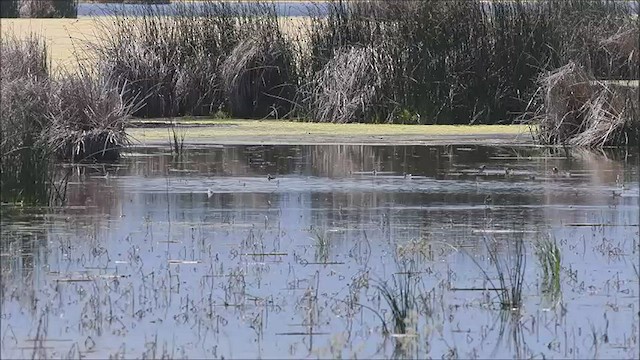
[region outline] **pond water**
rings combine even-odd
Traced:
[[[129,16],[133,16],[145,14],[150,10],[168,15],[174,15],[180,8],[186,8],[196,12],[201,11],[204,7],[209,6],[207,2],[200,2],[195,1],[191,2],[153,5],[143,4],[107,3],[103,4],[97,3],[78,3],[78,16],[107,16],[118,14]],[[294,2],[286,1],[284,2],[275,2],[270,5],[277,15],[282,16],[290,16],[294,17],[314,15],[321,16],[327,15],[328,7],[327,3],[323,1],[314,2],[308,1],[298,1]],[[239,2],[230,2],[226,4],[228,9],[234,9],[235,11],[244,10],[255,9],[255,4],[250,2],[241,3]]]
[[[637,358],[639,351],[639,170],[637,153],[616,152],[601,154],[578,151],[564,152],[532,147],[285,145],[281,146],[231,146],[188,148],[180,159],[159,148],[133,148],[118,164],[69,167],[68,205],[48,210],[4,206],[1,233],[1,358],[334,358],[338,357],[379,358]],[[545,280],[540,258],[542,244],[557,244],[561,260],[551,283]],[[512,289],[508,274],[522,274],[522,302],[503,311],[498,294],[502,288]],[[501,284],[497,263],[507,279]]]
[[[168,15],[172,15],[176,13],[179,7],[185,7],[189,9],[199,11],[209,3],[206,2],[191,1],[183,4],[176,3],[155,5],[141,4],[111,3],[99,4],[101,3],[78,3],[78,16],[107,16],[118,14],[129,16],[135,16],[144,14],[150,10]],[[331,5],[330,1],[320,1],[277,1],[270,4],[277,15],[282,16],[300,17],[301,16],[326,16]],[[255,6],[255,3],[249,2],[229,2],[225,5],[236,10],[247,9]],[[639,4],[635,1],[627,1],[631,12],[637,14],[639,9]],[[491,11],[492,6],[492,2],[486,2],[482,4],[486,7],[487,11]]]

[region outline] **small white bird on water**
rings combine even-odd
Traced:
[[[208,188],[207,191],[208,198],[211,198],[214,194],[213,190],[210,188]]]

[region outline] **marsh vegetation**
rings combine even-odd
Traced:
[[[301,119],[310,121],[421,124],[486,124],[527,122],[534,124],[540,144],[600,147],[619,144],[632,145],[638,142],[638,87],[612,85],[611,80],[638,80],[638,34],[636,9],[628,2],[606,0],[588,1],[583,0],[526,2],[445,1],[359,2],[331,1],[308,9],[308,18],[285,31],[288,19],[277,12],[274,3],[237,4],[210,0],[196,3],[175,2],[169,11],[161,5],[146,6],[99,20],[97,40],[93,41],[77,66],[52,73],[47,66],[47,84],[54,99],[36,100],[44,94],[29,94],[40,107],[30,109],[53,124],[40,142],[48,144],[47,152],[73,160],[117,157],[118,149],[128,143],[124,130],[129,117],[168,117],[225,115],[243,118]],[[3,82],[3,95],[15,99],[18,92],[28,92],[32,82]],[[40,64],[43,53],[24,51],[21,62]],[[20,48],[16,37],[6,36],[7,53]],[[13,153],[16,147],[5,141],[6,152]],[[444,24],[457,24],[454,29]]]
[[[0,74],[1,271],[2,357],[63,358],[108,357],[179,358],[282,357],[478,358],[489,357],[596,357],[635,358],[640,347],[638,316],[638,151],[638,90],[626,80],[638,80],[637,18],[627,3],[615,1],[424,1],[329,2],[301,22],[289,23],[268,3],[236,5],[224,2],[176,3],[170,14],[156,5],[98,20],[98,34],[71,68],[52,68],[46,41],[37,36],[2,36]],[[298,126],[307,139],[353,128],[343,123],[439,125],[446,124],[533,124],[537,142],[551,147],[487,147],[471,145],[472,139],[448,139],[445,146],[287,145],[225,145],[197,147],[187,137],[202,131],[197,116],[337,123],[305,124],[274,121],[219,122],[206,130],[243,137],[247,128],[260,129],[261,143],[268,141],[266,128]],[[132,144],[128,126],[161,123],[163,148],[141,148]],[[599,154],[582,148],[600,148]]]
[[[147,109],[140,116],[211,115],[222,108],[233,116],[260,118],[302,117],[311,121],[350,122],[383,122],[429,124],[509,123],[526,118],[532,98],[538,91],[540,77],[571,62],[578,64],[596,79],[638,79],[637,33],[632,6],[625,2],[604,0],[594,1],[489,2],[464,0],[443,2],[423,1],[386,2],[382,1],[354,2],[334,1],[323,4],[321,16],[309,8],[309,16],[295,29],[283,30],[283,18],[269,2],[242,6],[212,1],[193,6],[179,3],[168,14],[159,7],[146,8],[135,16],[116,15],[116,26],[104,29],[104,39],[97,44],[102,63],[110,63],[106,72],[128,81],[128,87],[141,86],[129,92],[149,94]],[[188,98],[201,100],[205,106],[199,110],[179,105]],[[184,95],[180,85],[193,91]],[[193,70],[193,76],[185,76],[185,69]],[[454,29],[443,24],[458,24]],[[193,84],[195,76],[203,79]]]
[[[21,202],[41,204],[64,199],[64,194],[59,191],[65,184],[56,180],[59,172],[54,168],[57,161],[81,162],[91,160],[113,160],[118,158],[121,150],[129,141],[124,127],[139,103],[125,99],[116,87],[107,78],[95,76],[91,69],[84,67],[52,76],[45,42],[36,37],[21,39],[14,37],[2,37],[2,50],[0,55],[2,63],[12,65],[2,67],[0,74],[1,89],[0,94],[0,130],[2,137],[0,143],[1,193],[0,202]]]

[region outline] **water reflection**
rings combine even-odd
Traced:
[[[637,290],[638,246],[638,154],[555,153],[545,149],[466,146],[231,146],[191,149],[179,160],[156,148],[134,149],[118,164],[75,167],[66,206],[50,210],[3,208],[1,245],[3,358],[31,356],[64,357],[292,357],[441,357],[586,356],[629,357],[638,351]],[[514,238],[523,239],[528,246],[522,316],[497,323],[495,297],[476,262],[494,277],[485,240],[489,237],[503,257]],[[398,264],[408,262],[419,277],[415,296],[418,312],[410,317],[412,333],[385,338],[383,328],[394,328],[390,308],[374,284],[398,276]],[[562,252],[562,305],[549,309],[538,286],[542,276],[534,254],[535,243],[545,236],[556,240]]]

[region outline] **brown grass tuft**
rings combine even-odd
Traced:
[[[296,88],[296,74],[291,47],[282,37],[266,33],[240,42],[222,64],[220,71],[221,77],[228,100],[230,113],[234,117],[257,118],[271,117],[276,118],[286,117],[292,109]]]
[[[538,132],[538,139],[542,144],[583,146],[593,148],[616,145],[628,145],[637,143],[638,123],[638,86],[619,85],[613,82],[596,81],[593,76],[585,71],[573,61],[566,65],[541,77],[541,89],[543,104],[538,110],[539,127]]]
[[[316,76],[307,89],[308,93],[305,100],[309,110],[310,116],[314,121],[342,123],[353,122],[386,122],[391,121],[395,110],[394,104],[389,97],[388,85],[393,77],[393,68],[392,61],[381,48],[373,47],[354,47],[337,53]]]
[[[195,53],[193,57],[185,59],[186,65],[179,68],[176,73],[175,78],[175,96],[178,101],[177,114],[193,115],[214,114],[223,104],[223,99],[218,72],[220,59],[210,54],[203,50]]]
[[[584,105],[587,109],[584,124],[584,130],[568,141],[570,145],[593,148],[601,148],[606,146],[637,145],[639,140],[638,133],[640,126],[640,115],[638,107],[638,87],[631,87],[612,84],[601,83],[595,86],[597,90],[592,99]]]
[[[46,45],[41,39],[33,34],[25,39],[19,39],[13,32],[2,36],[1,42],[0,63],[0,78],[4,81],[10,81],[26,77],[33,77],[39,79],[48,78],[49,65],[49,61],[47,57],[48,50]]]
[[[571,62],[566,65],[541,77],[541,89],[544,94],[544,115],[540,125],[540,142],[547,144],[566,144],[569,139],[584,130],[583,126],[587,110],[584,106],[594,95],[594,90],[591,85],[594,79],[575,63]]]
[[[44,137],[52,150],[56,153],[59,158],[75,161],[97,160],[102,161],[109,161],[117,159],[123,146],[128,144],[129,140],[125,131],[125,126],[131,115],[140,105],[136,99],[126,100],[122,91],[117,89],[107,78],[99,77],[86,69],[82,69],[78,71],[65,73],[54,82],[52,101],[50,108],[51,118],[51,123]]]

